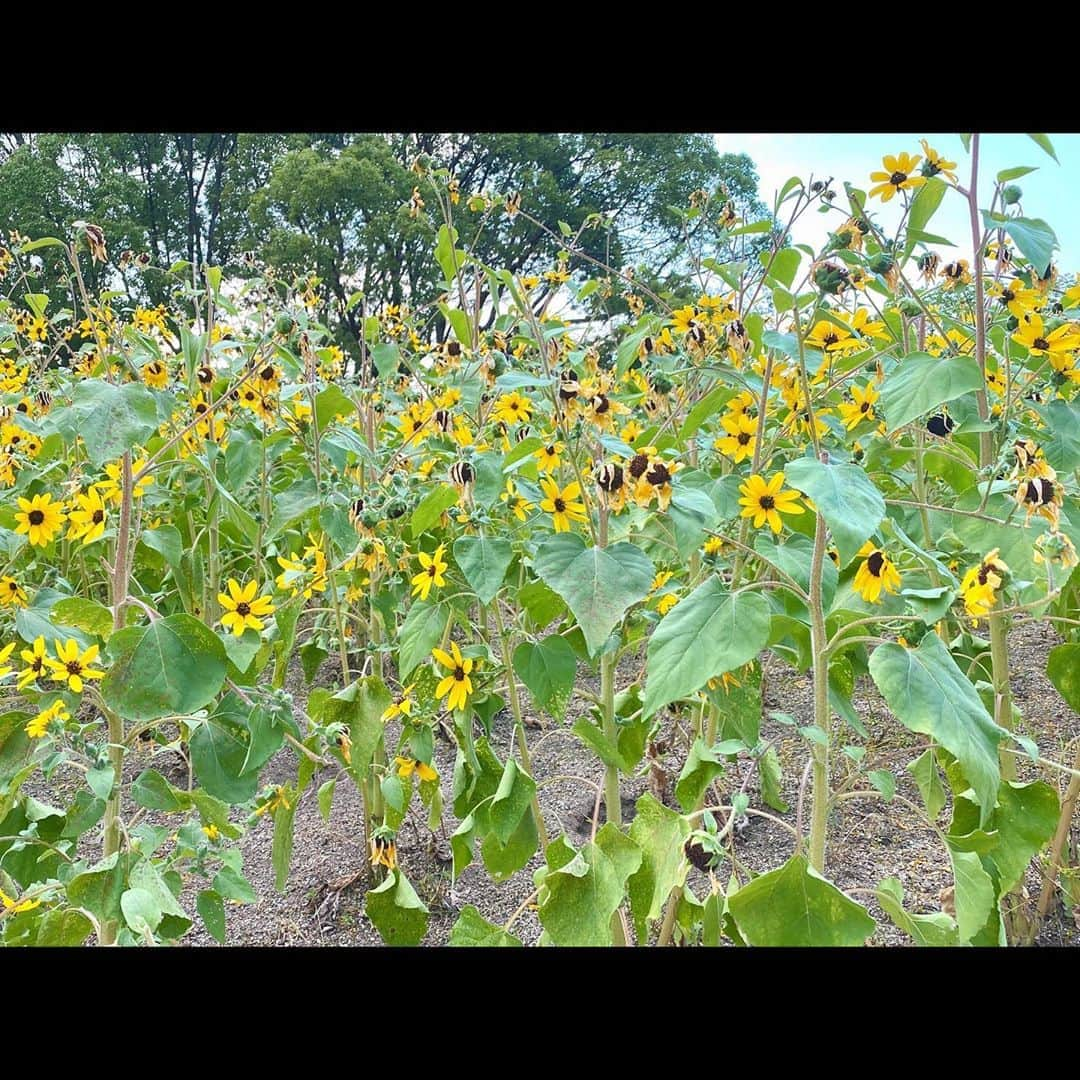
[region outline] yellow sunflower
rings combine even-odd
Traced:
[[[886,154],[882,159],[884,171],[871,172],[870,179],[878,184],[869,191],[869,197],[880,197],[883,202],[889,202],[899,191],[913,189],[926,184],[926,177],[913,175],[916,167],[921,159],[921,155],[910,155],[905,152],[895,156]]]
[[[856,554],[864,559],[855,576],[853,587],[865,601],[879,604],[882,590],[894,594],[898,592],[901,584],[901,578],[895,567],[884,551],[867,541]]]
[[[231,628],[235,636],[240,637],[248,627],[260,632],[265,628],[262,618],[271,614],[275,609],[270,596],[261,596],[257,598],[258,582],[254,579],[241,588],[236,579],[230,578],[227,584],[229,593],[218,593],[218,599],[225,612],[221,619],[222,626],[227,630]]]
[[[452,656],[439,647],[432,650],[432,655],[437,662],[449,671],[449,675],[444,676],[436,688],[436,698],[445,699],[445,707],[449,710],[464,709],[473,688],[470,676],[474,663],[471,658],[463,658],[457,644],[451,641]]]
[[[68,512],[68,539],[81,539],[84,546],[101,538],[104,533],[106,525],[106,509],[99,490],[92,486],[84,493],[79,493],[74,497],[79,508]]]
[[[18,498],[19,511],[15,515],[17,523],[16,533],[28,534],[30,545],[35,546],[46,546],[60,530],[66,517],[61,504],[52,502],[51,493],[34,495],[32,499]]]
[[[779,534],[782,528],[781,514],[802,514],[806,508],[798,503],[799,493],[792,489],[783,490],[784,472],[777,472],[768,482],[759,474],[752,474],[746,483],[740,485],[741,498],[738,503],[744,507],[740,517],[753,518],[753,527],[760,528],[767,522],[774,533]]]
[[[580,483],[572,482],[560,491],[558,484],[553,480],[546,478],[539,481],[546,497],[539,505],[542,510],[552,515],[555,532],[570,531],[571,522],[583,522],[587,520],[583,503],[576,501],[581,493]]]
[[[412,578],[412,594],[415,598],[418,594],[422,600],[426,601],[433,586],[440,587],[446,585],[444,574],[448,567],[443,558],[445,551],[445,545],[440,544],[431,556],[423,552],[419,552],[417,557],[423,569]]]
[[[54,639],[57,660],[45,656],[45,662],[51,670],[50,678],[55,681],[66,682],[73,693],[82,693],[85,679],[98,680],[104,678],[105,672],[91,668],[99,653],[99,647],[95,644],[90,646],[80,654],[78,640],[70,639],[63,643]]]

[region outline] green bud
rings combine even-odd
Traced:
[[[1019,202],[1022,196],[1022,190],[1018,185],[1012,184],[1008,184],[1002,191],[1002,200],[1005,205],[1014,205]]]

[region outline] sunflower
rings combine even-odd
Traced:
[[[410,718],[414,703],[410,696],[415,687],[415,683],[402,689],[400,694],[382,714],[381,719],[384,723],[400,715]]]
[[[961,583],[961,592],[967,613],[972,616],[973,622],[977,625],[978,619],[987,615],[997,602],[996,590],[1001,587],[1003,576],[1008,573],[1008,565],[998,558],[999,549],[995,548],[976,566],[967,571]]]
[[[550,474],[560,465],[560,456],[566,446],[561,442],[557,441],[535,452],[532,456],[538,460],[538,468],[541,473]]]
[[[473,687],[469,676],[473,668],[473,660],[463,658],[456,642],[450,642],[452,655],[439,648],[432,649],[432,655],[435,660],[450,672],[436,686],[436,697],[440,699],[446,698],[445,707],[449,710],[464,709]]]
[[[819,320],[805,339],[806,344],[818,349],[828,352],[834,352],[842,354],[857,351],[864,347],[863,342],[850,331],[827,320]]]
[[[871,383],[862,388],[855,386],[851,386],[852,403],[842,402],[839,407],[840,413],[847,430],[852,431],[862,420],[875,420],[874,405],[880,396]]]
[[[507,503],[508,507],[519,521],[524,522],[527,518],[527,513],[535,505],[530,503],[526,497],[518,492],[515,482],[509,477],[506,482],[506,489],[500,496],[500,500]]]
[[[258,582],[254,579],[241,588],[236,579],[230,578],[227,584],[229,593],[218,593],[218,601],[226,611],[220,620],[223,627],[227,630],[231,628],[235,636],[240,637],[248,627],[260,632],[265,628],[261,619],[276,610],[269,596],[256,597]]]
[[[921,155],[910,155],[905,152],[895,156],[886,154],[882,160],[884,171],[871,172],[870,179],[879,183],[868,192],[870,197],[880,196],[883,202],[889,202],[900,190],[909,190],[926,184],[926,177],[913,175],[916,166],[921,159]]]
[[[844,311],[837,311],[835,315],[862,336],[886,340],[889,336],[884,322],[879,320],[871,320],[868,310],[864,308],[859,308],[851,315]]]
[[[397,859],[396,846],[391,835],[387,836],[377,833],[371,836],[370,847],[370,863],[372,867],[381,865],[392,871],[397,867]]]
[[[46,664],[46,650],[45,639],[43,635],[37,637],[34,641],[31,649],[22,649],[19,656],[28,665],[20,674],[16,685],[20,691],[36,681],[44,675]]]
[[[897,593],[901,583],[901,578],[895,567],[884,551],[867,541],[856,554],[864,559],[854,577],[853,587],[866,602],[879,603],[882,589],[891,594]]]
[[[69,639],[63,643],[54,639],[54,646],[58,660],[45,656],[45,662],[51,670],[50,678],[55,681],[66,682],[70,690],[77,694],[82,692],[85,679],[97,680],[104,678],[105,672],[89,667],[98,658],[99,648],[96,644],[90,646],[80,654],[78,640]]]
[[[116,505],[120,504],[122,500],[122,462],[115,462],[105,465],[105,471],[109,479],[95,483],[93,487],[101,493],[102,498]],[[147,486],[154,483],[153,475],[148,474],[141,477],[134,485],[132,494],[134,498],[141,498],[144,494]],[[139,475],[148,462],[145,457],[133,462],[131,469],[133,478]]]
[[[433,585],[440,588],[446,584],[444,574],[449,565],[443,560],[445,545],[439,544],[432,556],[420,551],[417,556],[423,570],[412,578],[412,594],[415,598],[418,594],[422,600],[426,601]]]
[[[1007,285],[1000,283],[991,283],[987,290],[988,295],[996,297],[1001,305],[1006,308],[1017,320],[1022,320],[1040,306],[1041,298],[1035,290],[1027,288],[1021,280],[1015,279]]]
[[[29,601],[26,593],[19,585],[15,578],[3,575],[0,579],[0,605],[7,606],[25,607]]]
[[[576,501],[581,493],[580,483],[572,482],[560,491],[558,484],[549,478],[543,478],[540,483],[546,497],[539,505],[542,510],[552,515],[555,532],[570,531],[571,522],[583,522],[587,520],[584,504]]]
[[[0,679],[4,678],[13,671],[12,667],[8,666],[5,662],[14,650],[16,642],[13,641],[6,646],[0,649]]]
[[[492,412],[492,418],[507,424],[523,422],[528,422],[531,417],[533,406],[530,400],[516,391],[499,397]]]
[[[956,162],[946,160],[935,150],[929,146],[926,139],[920,140],[925,156],[925,160],[921,169],[922,175],[927,178],[941,174],[955,184],[959,181],[954,171],[957,166]]]
[[[19,511],[15,516],[18,525],[15,531],[20,534],[27,533],[32,546],[46,546],[60,530],[66,517],[61,504],[52,502],[51,493],[34,495],[32,499],[18,498]]]
[[[25,732],[31,738],[40,738],[47,734],[48,729],[54,721],[66,721],[70,719],[70,715],[62,699],[57,699],[53,704],[41,711],[25,725]]]
[[[428,764],[416,759],[400,756],[395,756],[395,762],[398,776],[404,779],[410,777],[415,771],[421,781],[433,781],[438,779],[438,772]]]
[[[164,389],[168,382],[168,371],[166,365],[158,360],[153,360],[143,366],[141,374],[145,384],[154,389]]]
[[[726,456],[731,457],[736,464],[752,456],[758,423],[742,411],[722,416],[720,422],[727,435],[714,441],[714,447]]]
[[[781,514],[802,514],[805,509],[797,500],[800,494],[792,489],[782,490],[784,481],[784,472],[777,472],[768,482],[759,474],[752,474],[746,483],[740,485],[740,491],[743,497],[738,501],[744,508],[740,516],[754,519],[752,525],[758,529],[767,522],[774,533],[779,534],[782,528]]]
[[[1041,476],[1032,478],[1022,478],[1014,497],[1019,506],[1025,510],[1025,525],[1034,513],[1050,522],[1054,529],[1058,530],[1060,509],[1063,501],[1063,491],[1057,480],[1048,476]]]
[[[1080,334],[1075,325],[1066,323],[1050,332],[1045,332],[1043,319],[1039,314],[1032,312],[1023,319],[1012,339],[1026,348],[1033,355],[1047,355],[1052,358],[1064,356],[1080,347]]]
[[[100,492],[93,485],[84,493],[79,493],[74,496],[79,508],[68,512],[68,540],[81,539],[84,546],[101,538],[105,531],[106,519],[106,510]]]

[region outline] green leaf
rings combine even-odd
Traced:
[[[881,404],[890,432],[895,430],[930,412],[939,412],[941,404],[982,388],[983,378],[977,362],[971,357],[935,357],[915,352],[901,360],[888,375],[881,386]]]
[[[507,880],[529,863],[538,848],[538,834],[534,816],[530,813],[524,813],[509,839],[504,843],[494,831],[489,832],[484,838],[482,846],[482,857],[487,872],[496,883]]]
[[[697,808],[701,799],[711,782],[722,774],[726,761],[722,754],[706,745],[703,739],[697,737],[692,745],[675,787],[675,796],[685,813],[690,813]]]
[[[163,525],[156,529],[143,531],[140,536],[140,542],[162,555],[168,565],[175,570],[180,565],[183,548],[182,540],[179,531],[172,525]]]
[[[851,900],[814,870],[803,855],[795,855],[779,868],[756,878],[729,897],[728,906],[744,939],[752,946],[861,946],[875,930],[875,924],[865,908]]]
[[[931,177],[920,187],[912,201],[908,221],[908,228],[919,231],[923,231],[937,210],[944,196],[947,186],[940,178]]]
[[[556,633],[546,637],[535,643],[523,642],[515,649],[513,656],[513,669],[528,688],[537,706],[559,720],[563,718],[573,690],[577,668],[576,655],[567,641]]]
[[[71,597],[55,602],[50,611],[50,619],[59,625],[75,627],[102,638],[108,638],[113,630],[113,616],[110,610],[96,601],[79,597]]]
[[[782,771],[778,753],[775,746],[770,745],[758,759],[758,768],[761,787],[761,798],[767,805],[781,813],[786,813],[790,808],[782,796]]]
[[[885,514],[885,500],[862,468],[852,464],[827,464],[805,458],[790,462],[785,471],[787,483],[807,494],[813,501],[832,533],[839,556],[839,568],[845,567],[863,544],[877,528]]]
[[[419,944],[427,931],[429,912],[401,870],[397,869],[391,872],[379,886],[366,894],[365,912],[387,945],[414,946]]]
[[[52,237],[42,237],[25,244],[19,248],[20,254],[27,254],[45,247],[56,246],[62,247],[66,246],[62,240]]]
[[[334,420],[337,415],[342,415],[347,418],[356,408],[356,403],[337,386],[332,384],[317,395],[315,399],[315,413],[318,426],[320,431],[324,431]]]
[[[1039,410],[1046,424],[1045,433],[1041,441],[1047,462],[1058,472],[1069,472],[1080,466],[1080,410],[1072,404],[1059,400],[1051,401],[1044,409]]]
[[[956,664],[948,650],[934,632],[925,635],[915,650],[891,643],[879,646],[870,657],[869,668],[871,676],[895,716],[910,730],[931,736],[957,758],[968,781],[974,789],[980,806],[980,825],[986,827],[995,804],[999,780],[997,745],[1004,732],[993,721],[971,683]]]
[[[132,856],[127,854],[121,855],[115,853],[72,878],[67,884],[67,898],[71,905],[84,908],[98,918],[99,922],[115,921],[121,918],[120,899],[127,886],[126,879]]]
[[[993,825],[998,835],[998,841],[988,856],[999,871],[998,894],[1005,895],[1021,881],[1031,860],[1053,836],[1059,819],[1060,809],[1057,791],[1043,780],[1025,783],[1010,782],[1002,783],[998,793],[998,806],[995,811]]]
[[[513,558],[513,547],[508,539],[481,536],[463,536],[454,541],[453,550],[454,558],[482,605],[490,604],[497,593]]]
[[[931,822],[935,821],[946,803],[946,794],[936,762],[933,747],[926,749],[919,757],[908,764],[907,769],[914,779],[918,788]]]
[[[352,773],[361,779],[366,778],[373,756],[383,734],[382,714],[392,705],[392,696],[381,678],[373,675],[360,678],[341,691],[326,700],[323,710],[323,724],[342,723],[348,726],[351,744],[350,755]]]
[[[543,880],[538,911],[540,921],[551,940],[558,946],[608,946],[612,941],[611,919],[622,901],[626,882],[640,864],[641,854],[637,850],[637,863],[627,845],[636,851],[636,846],[609,822],[600,830],[595,843],[588,843],[577,853],[563,841],[548,847],[548,871]],[[559,865],[567,850],[572,854],[571,860]]]
[[[954,896],[960,943],[967,942],[984,927],[995,905],[995,891],[992,879],[984,868],[978,853],[961,851],[949,844],[954,876]]]
[[[801,261],[801,253],[793,247],[786,247],[777,252],[770,263],[770,254],[766,252],[760,253],[759,258],[763,267],[768,266],[768,277],[788,288],[792,286]]]
[[[988,228],[1004,228],[1022,254],[1041,275],[1046,270],[1052,259],[1054,250],[1058,245],[1056,236],[1052,228],[1043,219],[1032,219],[982,211],[984,225]]]
[[[893,773],[887,770],[874,770],[868,773],[868,778],[875,789],[881,793],[887,803],[892,801],[896,790],[896,779]]]
[[[639,943],[646,943],[647,923],[660,917],[670,891],[682,885],[689,866],[684,856],[684,846],[692,828],[687,818],[667,808],[646,792],[637,801],[635,815],[629,830],[629,836],[642,852],[641,867],[629,878],[628,887],[631,910]]]
[[[224,684],[226,668],[225,650],[217,635],[195,617],[181,613],[151,622],[133,648],[118,658],[101,683],[101,691],[106,704],[127,720],[154,720],[170,715],[189,715],[201,709],[214,699]]]
[[[115,778],[114,767],[107,763],[102,766],[97,766],[88,770],[86,774],[87,783],[94,795],[103,800],[107,800],[112,792]]]
[[[219,704],[215,712],[192,733],[189,744],[192,766],[201,786],[211,795],[233,805],[244,802],[253,797],[258,787],[258,772],[244,772],[251,735],[246,723],[249,710],[235,694],[229,693]]]
[[[1030,138],[1047,154],[1060,164],[1052,143],[1048,136],[1044,133],[1028,133]]]
[[[694,693],[710,679],[732,670],[755,658],[769,640],[770,608],[767,600],[757,592],[742,592],[732,596],[718,577],[711,576],[667,614],[660,622],[649,643],[643,714],[650,717],[663,705]]]
[[[35,944],[40,947],[74,947],[82,944],[93,931],[93,925],[83,912],[73,909],[54,909],[43,916],[39,925]]]
[[[542,542],[535,557],[535,572],[566,602],[582,629],[590,656],[596,654],[630,606],[644,598],[648,594],[654,575],[654,565],[641,550],[631,543],[621,542],[606,548],[588,547],[578,535],[567,532],[554,535]]]
[[[449,323],[458,342],[468,345],[472,342],[471,325],[467,313],[460,309],[450,307],[441,302],[438,306],[440,311]]]
[[[239,637],[230,631],[222,631],[218,636],[221,641],[228,660],[242,676],[247,671],[263,644],[261,634],[249,627]]]
[[[452,947],[522,947],[522,942],[516,937],[482,917],[475,906],[469,904],[462,909],[459,917],[449,935],[448,945]]]
[[[196,908],[208,932],[219,944],[224,944],[226,939],[226,919],[223,899],[219,893],[212,889],[206,889],[199,892],[196,902]]]
[[[1056,646],[1049,652],[1047,666],[1047,676],[1062,697],[1074,712],[1080,713],[1080,643],[1067,643]]]
[[[140,383],[129,383],[118,386],[97,379],[76,382],[67,418],[69,437],[81,436],[91,463],[98,467],[117,459],[157,430],[158,422],[156,401],[150,391]]]
[[[420,503],[413,512],[410,524],[413,538],[416,539],[438,521],[443,512],[456,504],[458,500],[458,492],[453,486],[446,484],[441,484],[431,491]]]
[[[956,924],[952,918],[942,912],[915,916],[903,908],[904,891],[899,879],[889,877],[880,882],[875,895],[882,909],[894,924],[913,939],[916,945],[930,947],[958,946],[959,940]]]
[[[317,795],[318,806],[320,814],[324,821],[329,822],[336,786],[336,778],[324,782],[319,788]]]
[[[145,889],[135,888],[126,890],[122,895],[120,902],[123,915],[128,927],[135,933],[141,936],[148,931],[152,933],[160,924],[163,914],[156,902],[154,895]]]
[[[136,779],[131,789],[132,800],[138,805],[146,808],[172,812],[186,810],[191,804],[188,794],[172,785],[159,773],[152,769],[145,769]]]
[[[675,527],[676,545],[680,558],[686,561],[703,542],[708,532],[716,526],[719,516],[715,503],[706,491],[684,485],[676,478],[667,515]]]
[[[406,682],[418,664],[430,658],[432,650],[443,637],[451,611],[447,604],[426,602],[417,600],[410,608],[397,636],[399,650],[398,655],[399,674],[402,681]]]
[[[300,477],[295,478],[286,490],[273,493],[273,511],[271,519],[267,527],[266,538],[271,539],[279,535],[321,504],[321,497],[312,477]],[[230,498],[234,502],[230,493],[219,487],[228,507]]]
[[[528,616],[534,630],[542,630],[567,608],[561,597],[541,581],[532,581],[517,591],[516,600]]]
[[[488,818],[492,831],[503,844],[507,843],[519,824],[523,815],[530,811],[532,800],[536,790],[536,783],[528,774],[518,767],[513,758],[508,758],[505,764],[500,784],[488,809]]]
[[[235,900],[244,904],[257,904],[258,898],[255,892],[243,874],[231,866],[227,865],[221,868],[213,879],[213,887],[223,898]]]
[[[1018,179],[1035,171],[1037,171],[1037,167],[1018,166],[1002,170],[997,173],[996,179],[999,184],[1003,184],[1013,180]]]

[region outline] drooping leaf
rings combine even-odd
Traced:
[[[365,904],[365,912],[387,945],[414,946],[419,944],[427,930],[429,911],[417,895],[411,884],[400,869],[396,869],[376,888],[368,891]]]
[[[462,909],[457,921],[451,931],[447,944],[452,947],[521,947],[522,943],[518,938],[485,919],[474,905],[467,905]]]
[[[925,634],[915,650],[891,643],[877,646],[869,662],[870,674],[894,715],[910,730],[931,736],[957,758],[979,801],[982,826],[986,825],[993,811],[1000,777],[997,750],[997,745],[1004,732],[991,718],[974,688],[935,633]]]
[[[660,917],[670,891],[682,884],[689,866],[682,851],[691,830],[689,820],[658,802],[652,795],[647,792],[637,802],[635,816],[630,826],[629,837],[642,851],[641,867],[628,880],[630,904],[639,943],[645,944],[648,922]]]

